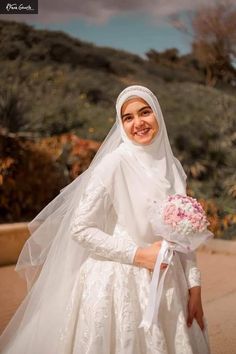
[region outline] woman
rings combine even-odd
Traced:
[[[17,270],[24,270],[31,288],[28,295],[3,335],[2,342],[3,353],[34,354],[48,353],[53,354],[67,353],[96,354],[208,354],[209,350],[207,331],[201,303],[200,273],[196,263],[195,254],[184,255],[176,252],[170,265],[165,280],[157,322],[148,330],[139,327],[146,307],[149,293],[149,286],[156,259],[161,245],[155,239],[148,219],[147,202],[153,198],[164,198],[168,195],[176,193],[186,194],[186,175],[179,161],[174,157],[169,142],[161,110],[156,97],[149,89],[138,85],[128,87],[119,94],[116,105],[117,120],[87,171],[68,186],[62,190],[60,195],[47,206],[30,224],[32,235],[25,245],[17,265]],[[162,264],[160,269],[165,269],[166,265]]]

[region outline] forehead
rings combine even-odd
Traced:
[[[131,110],[136,107],[141,108],[143,106],[149,106],[149,105],[143,98],[139,97],[131,97],[133,98],[129,98],[122,104],[121,109],[121,114],[125,114],[123,113],[127,112],[127,114],[129,110]]]

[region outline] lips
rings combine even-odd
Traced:
[[[147,134],[149,132],[150,128],[145,128],[141,130],[137,131],[139,132],[134,133],[139,136],[143,136]]]

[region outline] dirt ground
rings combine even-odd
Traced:
[[[202,280],[202,294],[204,310],[208,323],[208,327],[212,354],[236,354],[236,276],[236,254],[230,254],[213,251],[202,250],[197,253],[198,264],[201,270]],[[23,298],[26,291],[25,284],[14,271],[14,266],[0,267],[0,333],[4,329],[13,314]]]

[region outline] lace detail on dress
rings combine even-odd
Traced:
[[[178,257],[174,257],[169,274],[166,279],[158,325],[154,324],[148,333],[138,327],[147,305],[151,278],[150,272],[144,268],[127,265],[115,262],[97,260],[89,257],[81,267],[79,276],[80,282],[78,286],[80,290],[79,299],[80,303],[77,326],[75,337],[73,354],[83,353],[90,354],[195,354],[209,354],[207,348],[207,339],[194,319],[191,329],[187,327],[187,309],[188,293],[182,266]]]
[[[96,210],[94,210],[97,206],[101,198],[104,196],[105,192],[105,188],[101,185],[94,185],[94,183],[90,183],[87,187],[81,198],[80,203],[77,209],[76,209],[74,218],[70,228],[71,233],[78,233],[80,229],[84,226],[86,227],[91,226],[96,226],[97,222],[97,220],[92,220],[92,218],[89,218],[89,213],[90,213]],[[81,235],[77,235],[78,242],[82,238]]]
[[[201,274],[200,270],[197,265],[196,257],[196,253],[194,252],[190,252],[192,253],[184,254],[179,253],[181,262],[182,263],[186,278],[186,279],[188,286],[189,289],[195,286],[201,286]]]
[[[189,289],[195,286],[200,286],[201,284],[201,274],[199,268],[192,266],[189,270],[188,277],[188,281],[187,281]]]
[[[114,230],[117,218],[108,193],[106,189],[97,177],[93,176],[91,180],[82,196],[78,207],[76,210],[70,229],[73,238],[93,254],[123,263],[133,264],[134,256],[138,247],[131,238],[126,238],[119,234],[114,233]]]

